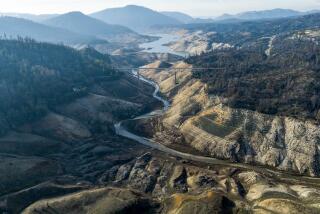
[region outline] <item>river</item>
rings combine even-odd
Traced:
[[[156,53],[168,53],[178,55],[184,57],[188,54],[184,52],[177,52],[172,50],[167,46],[165,45],[171,42],[178,41],[180,38],[181,37],[177,35],[167,34],[149,34],[149,36],[152,36],[159,37],[161,38],[155,41],[141,44],[139,47],[144,49],[143,52]]]
[[[115,131],[117,135],[133,140],[139,143],[154,149],[158,150],[176,157],[179,157],[184,159],[198,162],[203,163],[233,167],[240,168],[248,170],[252,170],[263,174],[268,173],[272,174],[280,180],[287,182],[291,181],[297,182],[301,184],[307,184],[320,185],[320,178],[314,178],[306,176],[302,176],[293,174],[286,172],[268,168],[263,166],[252,165],[240,163],[235,163],[210,157],[195,155],[178,151],[170,148],[164,145],[142,136],[139,136],[127,130],[123,125],[124,121],[134,120],[145,119],[154,117],[162,115],[169,109],[170,103],[165,99],[159,96],[159,85],[153,81],[152,81],[140,76],[140,80],[148,84],[152,85],[155,89],[153,95],[153,97],[163,103],[163,108],[160,110],[156,110],[146,114],[139,116],[135,118],[122,121],[119,122],[114,125]],[[137,78],[137,73],[132,71],[132,75]]]

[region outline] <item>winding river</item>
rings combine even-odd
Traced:
[[[264,166],[257,166],[246,164],[238,163],[234,163],[229,161],[203,156],[195,155],[178,151],[165,146],[150,139],[135,134],[126,129],[122,124],[126,121],[144,119],[152,118],[158,116],[162,115],[169,109],[170,105],[169,101],[159,96],[159,85],[153,81],[140,76],[140,80],[154,87],[153,97],[163,103],[163,108],[160,110],[156,110],[146,114],[136,117],[132,119],[124,120],[119,122],[114,125],[115,131],[117,135],[133,140],[148,147],[158,150],[173,156],[183,158],[183,159],[203,163],[217,165],[221,165],[229,167],[233,167],[256,171],[262,174],[270,174],[274,177],[280,180],[287,182],[291,181],[297,182],[301,184],[311,184],[315,185],[320,186],[320,178],[316,178],[305,176],[301,176],[273,169],[268,168]],[[138,79],[137,73],[133,72],[130,74]]]
[[[170,102],[158,95],[160,89],[158,84],[150,80],[140,76],[140,80],[148,84],[152,85],[155,89],[153,93],[153,97],[163,103],[163,108],[160,110],[156,110],[146,114],[130,119],[124,120],[119,122],[114,125],[115,129],[117,135],[127,138],[131,139],[144,145],[158,150],[174,156],[182,158],[188,160],[194,161],[211,164],[221,164],[230,166],[234,166],[241,167],[241,165],[242,164],[228,162],[223,160],[219,160],[214,158],[196,155],[191,154],[178,151],[167,147],[162,144],[155,142],[154,140],[139,136],[127,130],[123,125],[124,122],[128,121],[144,119],[152,118],[154,117],[163,115],[170,107]],[[137,73],[133,72],[132,71],[132,75],[137,78]],[[243,168],[249,168],[247,167],[242,167]]]

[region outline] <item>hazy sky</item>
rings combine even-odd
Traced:
[[[89,13],[107,8],[122,6],[130,4],[134,4],[148,7],[160,11],[182,11],[194,16],[216,16],[225,13],[236,13],[251,10],[258,10],[278,8],[287,8],[299,10],[307,10],[320,9],[320,0],[130,0],[54,0],[0,0],[0,12],[9,12],[32,13],[38,14],[45,13],[62,13],[70,11],[81,11],[85,13]]]

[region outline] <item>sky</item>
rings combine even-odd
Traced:
[[[197,17],[213,17],[228,13],[233,14],[246,11],[280,8],[292,9],[304,11],[309,10],[320,9],[320,0],[130,0],[54,0],[0,0],[0,12],[10,12],[25,13],[42,14],[63,13],[73,11],[81,11],[86,14],[108,8],[124,6],[130,4],[145,6],[158,11],[177,11],[184,12]]]

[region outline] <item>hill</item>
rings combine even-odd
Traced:
[[[220,96],[225,97],[229,106],[236,108],[243,108],[257,111],[268,114],[273,114],[291,116],[301,118],[310,118],[319,121],[320,119],[319,77],[318,73],[320,68],[320,52],[319,48],[320,34],[320,25],[319,27],[320,14],[306,15],[308,16],[270,21],[250,22],[239,24],[226,25],[215,35],[211,37],[211,41],[215,43],[219,42],[232,44],[233,48],[209,51],[211,52],[199,56],[191,57],[188,62],[197,66],[204,65],[211,67],[222,67],[226,69],[220,72],[208,71],[204,73],[194,73],[195,76],[201,79],[208,84],[208,93]],[[216,30],[220,28],[216,26],[209,30]],[[229,34],[232,30],[233,34]]]
[[[47,43],[38,43],[29,39],[21,39],[17,40],[0,40],[0,65],[1,69],[0,80],[0,87],[1,101],[0,108],[1,120],[0,122],[1,132],[5,132],[8,129],[14,128],[19,125],[35,120],[41,116],[54,106],[74,99],[85,94],[85,89],[96,76],[108,74],[113,77],[112,69],[108,69],[110,62],[108,57],[90,49],[79,52],[71,48],[60,45],[54,45]]]
[[[126,27],[117,25],[112,25],[88,16],[87,16],[80,12],[69,12],[71,13],[64,14],[47,20],[43,23],[50,26],[61,28],[80,34],[85,35],[95,36],[101,39],[106,39],[110,41],[121,38],[126,37],[143,37]]]
[[[195,19],[189,15],[184,13],[178,12],[169,11],[160,12],[162,13],[162,14],[175,19],[182,23],[187,24],[187,23],[191,23],[195,22]]]
[[[170,17],[175,19],[179,21],[184,24],[206,23],[211,23],[216,21],[212,18],[195,18],[187,14],[179,12],[169,11],[168,12],[164,11],[165,12],[160,12],[163,14]],[[219,20],[219,22],[226,21],[224,20]]]
[[[177,20],[172,18],[164,15],[160,13],[144,7],[131,5],[125,7],[108,9],[98,12],[91,14],[92,17],[99,19],[107,23],[111,24],[115,24],[122,25],[135,30],[141,30],[157,25],[171,25],[182,24]]]
[[[24,208],[41,199],[54,197],[89,188],[93,188],[98,182],[103,173],[114,166],[133,160],[143,152],[142,147],[127,140],[116,137],[113,128],[115,122],[142,114],[152,106],[157,104],[152,98],[153,87],[145,84],[138,84],[136,78],[121,72],[114,72],[108,55],[101,54],[93,49],[84,49],[80,51],[61,45],[36,42],[30,39],[8,40],[2,39],[0,43],[0,137],[0,213],[21,213]],[[96,167],[92,171],[87,168],[88,164]],[[64,179],[65,175],[73,175],[68,178]],[[100,174],[92,176],[92,172]],[[48,211],[40,210],[41,214]],[[105,159],[112,154],[111,159]]]
[[[53,27],[48,26],[38,23],[33,22],[29,20],[19,18],[11,17],[0,17],[0,35],[4,36],[9,37],[17,38],[17,36],[26,37],[32,38],[36,40],[54,43],[62,43],[70,45],[83,44],[89,44],[106,43],[108,42],[97,39],[96,37],[78,34],[64,29]]]

